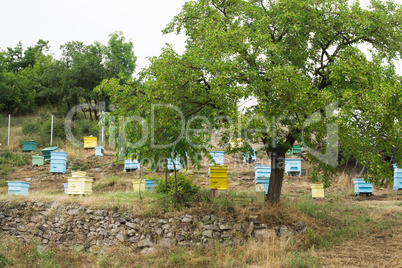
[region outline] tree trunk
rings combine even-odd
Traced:
[[[269,185],[267,197],[269,202],[279,202],[281,194],[282,185],[284,176],[285,168],[285,155],[286,151],[282,150],[284,152],[280,153],[275,152],[271,154],[271,172]]]

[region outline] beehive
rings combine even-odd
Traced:
[[[46,148],[41,150],[42,154],[44,158],[44,161],[46,161],[50,160],[52,150],[53,151],[59,150],[58,149],[58,147],[48,147]]]
[[[296,175],[300,176],[301,172],[301,159],[285,159],[285,173],[288,175]]]
[[[65,183],[63,184],[64,188],[64,193],[67,194],[68,194],[68,183]]]
[[[146,190],[146,185],[145,180],[134,180],[132,181],[133,185],[133,188],[134,192],[140,192],[140,191],[142,192]]]
[[[367,194],[368,195],[373,193],[372,187],[372,183],[367,182],[362,178],[357,178],[353,180],[354,184],[354,191],[355,195],[363,194]]]
[[[102,146],[95,146],[95,156],[103,156],[104,152],[104,147]]]
[[[269,165],[264,165],[258,164],[254,166],[255,172],[255,180],[260,177],[268,177],[269,179],[271,172],[271,166]]]
[[[402,169],[397,167],[397,165],[395,164],[393,165],[394,169],[394,189],[397,190],[401,190],[402,188]]]
[[[64,173],[66,172],[67,154],[66,152],[56,152],[52,151],[51,153],[50,162],[50,173]]]
[[[33,140],[29,141],[22,141],[22,149],[23,153],[25,151],[32,151],[36,152],[37,146],[37,142]]]
[[[8,194],[11,195],[28,195],[28,191],[30,184],[26,182],[18,181],[8,181]]]
[[[89,136],[84,136],[84,148],[95,148],[97,145],[97,137]]]
[[[37,156],[32,156],[32,166],[43,166],[44,164],[44,158],[43,156],[35,155]]]
[[[133,159],[135,160],[127,159],[126,158],[124,165],[124,169],[127,170],[134,170],[138,169],[138,170],[140,169],[140,165],[138,161],[139,160]]]
[[[216,165],[224,165],[224,151],[210,151],[209,154],[214,158],[212,159],[216,162],[214,164],[211,160],[210,165],[218,164]]]
[[[264,187],[265,194],[269,193],[268,192],[268,190],[270,179],[270,177],[259,177],[255,179],[256,186],[257,185],[263,185]]]
[[[171,159],[168,159],[167,169],[170,171],[174,171],[174,167],[173,162]],[[177,171],[182,169],[182,166],[179,160],[178,159],[174,159],[174,163]]]
[[[256,199],[257,203],[264,203],[265,201],[265,190],[263,185],[259,184],[257,185],[256,186]]]
[[[227,188],[227,174],[228,166],[226,165],[218,165],[214,166],[210,166],[210,189],[226,190]]]
[[[158,180],[160,180],[160,178],[156,178],[158,179],[145,179],[146,189],[147,191],[151,191],[156,185]]]
[[[312,197],[315,198],[323,198],[324,196],[324,185],[322,184],[311,184],[312,193]]]
[[[251,156],[249,155],[243,155],[243,162],[251,163],[256,161],[256,153],[254,148],[253,151],[253,152]]]
[[[80,195],[88,195],[92,194],[92,188],[93,178],[88,177],[86,176],[86,172],[78,171],[74,171],[76,172],[72,172],[72,177],[68,178],[67,193],[67,194]]]

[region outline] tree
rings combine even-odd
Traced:
[[[338,148],[337,141],[347,150],[346,159],[353,156],[369,166],[366,179],[373,181],[390,174],[389,163],[385,160],[391,156],[402,164],[401,125],[401,79],[396,73],[392,61],[401,56],[402,26],[402,9],[392,1],[385,2],[373,0],[369,9],[360,8],[358,1],[349,6],[348,1],[330,0],[271,0],[199,0],[186,3],[181,11],[165,29],[164,33],[183,32],[188,36],[186,50],[181,56],[175,55],[168,47],[159,58],[152,58],[150,67],[144,71],[145,90],[135,91],[133,98],[143,110],[153,103],[173,103],[183,110],[184,118],[188,120],[193,116],[204,115],[208,118],[221,114],[228,115],[221,123],[226,124],[238,116],[237,102],[242,99],[252,97],[257,103],[245,111],[246,124],[235,126],[241,132],[246,144],[258,139],[264,144],[264,149],[271,161],[272,172],[268,192],[268,201],[279,201],[283,182],[285,154],[295,142],[302,142],[312,149],[309,158],[316,161],[323,170],[322,176],[327,186],[338,162],[335,154]],[[123,111],[129,111],[127,100],[120,99],[116,104]],[[338,126],[338,131],[328,136],[328,126]],[[208,143],[208,135],[200,137],[202,145]],[[362,44],[372,48],[364,54]]]

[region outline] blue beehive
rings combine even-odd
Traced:
[[[30,184],[26,182],[18,181],[8,181],[8,194],[11,195],[28,195],[28,189]]]
[[[253,151],[253,152],[251,156],[247,154],[248,155],[243,155],[243,162],[246,162],[251,163],[256,161],[256,153],[254,148]]]
[[[394,189],[397,190],[402,190],[402,169],[397,167],[397,165],[395,164],[393,165],[394,169]]]
[[[182,168],[182,166],[179,160],[178,159],[174,159],[174,163],[176,167],[176,170],[181,170]],[[172,159],[168,159],[168,162],[167,167],[169,171],[174,171],[174,166],[172,161],[170,160]]]
[[[64,191],[66,195],[68,192],[68,183],[64,183],[63,186],[64,184]]]
[[[271,166],[269,165],[265,165],[257,164],[259,165],[255,165],[255,179],[262,177],[267,177],[269,178],[271,174]]]
[[[255,165],[255,183],[258,184],[263,184],[264,186],[265,193],[267,194],[268,191],[269,181],[271,173],[271,166],[269,165],[263,165],[257,164],[259,165]]]
[[[146,186],[146,190],[149,191],[150,191],[156,186],[156,182],[161,179],[159,178],[155,179],[145,179]]]
[[[353,180],[354,184],[354,191],[355,195],[362,194],[372,195],[373,191],[372,190],[372,183],[370,183],[366,182],[363,178],[357,178]]]
[[[67,154],[66,152],[56,152],[52,151],[50,154],[50,173],[64,173],[66,172]]]
[[[104,152],[104,147],[102,146],[95,146],[95,156],[103,156]]]
[[[217,165],[224,165],[224,151],[210,151],[209,153],[213,158],[213,159]],[[211,160],[210,165],[214,165],[214,164]]]
[[[209,154],[213,157],[213,161],[214,159],[216,165],[224,165],[224,151],[210,151]],[[210,165],[214,165],[215,164],[211,161],[210,160]],[[208,169],[208,177],[210,174],[210,169]]]
[[[296,175],[300,176],[301,172],[301,159],[285,159],[285,173],[288,175],[292,175],[292,176]]]
[[[270,177],[259,177],[255,179],[256,186],[257,184],[261,184],[264,185],[265,194],[269,193],[268,192],[268,189],[269,185]]]
[[[135,170],[140,169],[140,165],[137,159],[131,160],[133,159],[126,159],[124,165],[124,169],[127,170]]]

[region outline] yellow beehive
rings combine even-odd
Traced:
[[[226,190],[227,188],[227,174],[228,166],[226,165],[218,165],[214,166],[210,166],[210,189]]]
[[[256,187],[256,199],[257,203],[264,203],[265,201],[265,189],[263,184],[257,184]]]
[[[324,185],[322,184],[311,184],[312,193],[312,197],[315,198],[323,198],[324,196]]]
[[[86,172],[80,171],[73,171],[72,173],[72,177],[86,177]]]
[[[146,189],[146,185],[145,180],[134,180],[132,181],[133,185],[133,188],[134,192],[140,192],[138,191],[144,192]]]
[[[87,195],[92,194],[92,187],[93,179],[88,177],[72,177],[68,179],[68,190],[67,194],[76,194]]]
[[[84,148],[95,148],[96,145],[97,147],[97,137],[89,136],[84,136]]]

